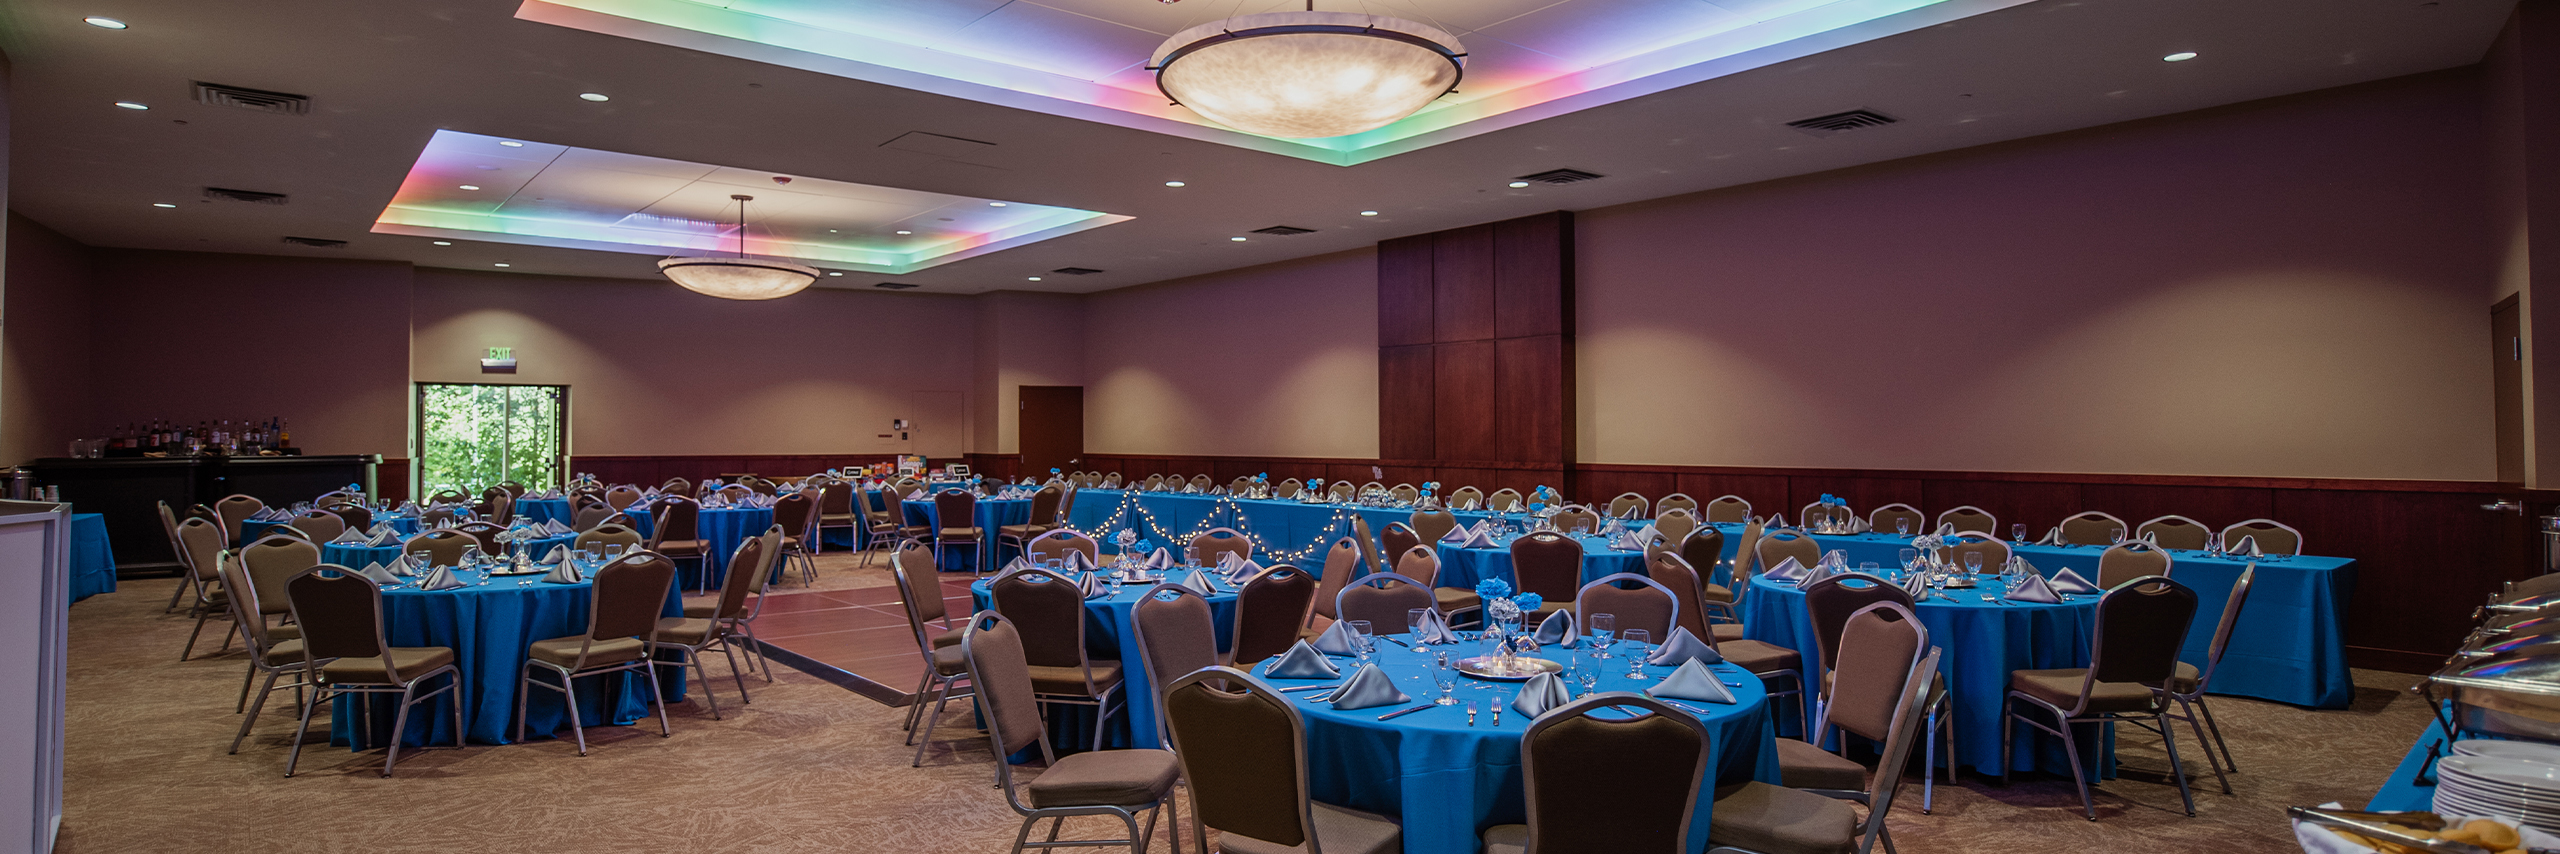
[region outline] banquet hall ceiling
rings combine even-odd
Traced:
[[[1560,209],[1588,209],[2469,64],[2481,59],[2514,0],[2037,0],[1345,166],[1187,136],[1057,115],[521,19],[517,0],[178,2],[174,0],[23,0],[0,7],[0,45],[12,62],[10,207],[89,245],[411,261],[422,266],[656,279],[651,255],[375,231],[440,130],[712,166],[767,176],[1095,212],[1132,218],[900,274],[850,272],[820,285],[867,288],[886,280],[949,294],[1005,289],[1090,292],[1356,248],[1389,238]],[[198,102],[194,82],[309,96],[307,115],[282,115]],[[1831,136],[1810,134],[1785,123],[1863,108],[1899,121]],[[1567,185],[1506,186],[1517,176],[1571,168],[1606,177]],[[1572,0],[1600,27],[1612,10],[1657,9],[1661,3]],[[206,187],[289,195],[283,205],[207,199]],[[114,32],[81,23],[90,14],[122,18],[132,28]],[[347,241],[334,249],[284,243],[286,237]],[[1291,237],[1254,233],[1276,225],[1310,230]]]

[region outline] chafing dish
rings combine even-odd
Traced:
[[[2459,655],[2417,687],[2444,712],[2442,720],[2450,741],[2462,732],[2560,741],[2560,643],[2531,643],[2502,652],[2474,658]]]

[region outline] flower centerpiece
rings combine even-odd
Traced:
[[[1435,495],[1441,484],[1436,481],[1428,481],[1421,485],[1420,495],[1417,506],[1423,509],[1431,509],[1436,507]]]
[[[1118,548],[1118,554],[1115,562],[1125,567],[1133,562],[1133,550],[1139,541],[1138,533],[1133,529],[1122,529],[1114,538]]]
[[[1484,578],[1474,588],[1485,606],[1485,628],[1488,638],[1493,641],[1497,656],[1507,658],[1535,648],[1533,638],[1521,632],[1520,622],[1523,615],[1534,611],[1544,603],[1542,597],[1535,593],[1515,593],[1510,583],[1499,578]]]
[[[1302,492],[1306,500],[1312,503],[1324,503],[1328,500],[1327,494],[1324,490],[1325,481],[1318,478],[1308,480]]]
[[[1269,498],[1268,472],[1257,473],[1252,479],[1253,483],[1253,498]]]
[[[1851,527],[1846,510],[1846,500],[1824,492],[1817,500],[1817,505],[1826,508],[1817,520],[1809,520],[1808,526],[1814,533],[1829,534],[1849,533]],[[1836,513],[1827,508],[1840,508]]]

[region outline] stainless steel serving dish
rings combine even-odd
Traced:
[[[2471,733],[2560,741],[2560,643],[2535,643],[2479,658],[2457,657],[2420,686],[2432,700],[2450,701],[2451,725]]]

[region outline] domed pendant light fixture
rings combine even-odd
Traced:
[[[1177,33],[1158,48],[1150,65],[1163,94],[1217,124],[1275,137],[1307,139],[1342,136],[1376,129],[1415,113],[1459,85],[1466,53],[1454,36],[1434,27],[1391,17],[1313,10],[1311,0],[1306,11],[1246,15],[1196,26]]]
[[[737,194],[730,197],[739,202],[738,253],[736,257],[707,256],[665,258],[658,263],[662,273],[678,284],[690,290],[718,298],[741,300],[760,300],[778,298],[798,292],[812,284],[820,273],[814,268],[783,261],[748,257],[746,253],[746,203],[754,198],[749,195]]]

